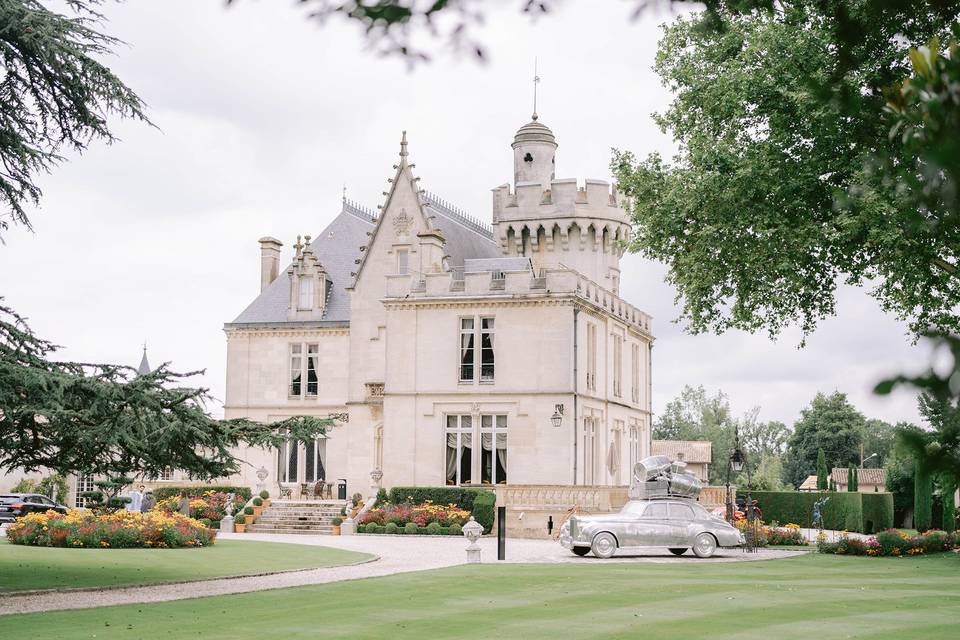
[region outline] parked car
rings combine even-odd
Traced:
[[[574,515],[562,526],[559,538],[560,544],[580,557],[592,551],[597,558],[609,558],[621,547],[665,547],[675,555],[681,555],[691,548],[698,557],[705,558],[712,556],[718,547],[734,547],[744,544],[745,540],[740,531],[722,519],[711,515],[695,500],[672,499],[629,500],[619,513],[596,515]]]
[[[56,511],[64,514],[68,512],[69,508],[41,494],[23,493],[12,493],[8,494],[0,494],[0,524],[12,522],[18,517],[34,512],[44,512],[48,510]]]

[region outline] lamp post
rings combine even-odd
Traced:
[[[730,488],[731,472],[740,472],[743,468],[744,458],[742,450],[740,448],[738,433],[735,430],[735,447],[730,453],[727,469],[727,474],[725,487],[726,489],[726,517],[727,521],[732,523],[734,519],[734,506]]]

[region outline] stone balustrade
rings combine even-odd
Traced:
[[[601,308],[627,324],[647,333],[651,332],[651,317],[590,279],[570,269],[559,268],[555,269],[545,269],[538,275],[529,270],[497,272],[486,271],[468,272],[456,270],[419,274],[388,275],[386,298],[409,299],[491,296],[522,294],[558,295],[573,294],[588,302]]]

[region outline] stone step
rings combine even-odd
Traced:
[[[333,519],[311,519],[307,520],[278,518],[256,518],[256,524],[287,524],[310,525],[330,525]]]
[[[270,529],[284,529],[307,530],[328,530],[332,529],[332,525],[301,525],[281,523],[269,523],[263,524],[259,522],[248,526],[263,530]]]

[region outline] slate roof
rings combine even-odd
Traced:
[[[687,441],[653,440],[651,443],[651,455],[664,455],[668,457],[672,460],[678,460],[681,458],[677,454],[682,454],[682,461],[689,463],[710,463],[712,460],[712,445],[710,441]]]
[[[374,228],[375,217],[372,212],[350,201],[344,201],[341,213],[311,243],[311,248],[326,271],[328,280],[333,284],[329,288],[324,315],[321,321],[291,321],[287,319],[289,299],[289,279],[286,272],[290,265],[281,270],[277,278],[232,322],[226,326],[258,326],[285,323],[301,325],[341,325],[350,322],[350,297],[345,289],[352,281],[351,273],[356,267],[354,260],[359,254],[359,247],[368,244],[367,232]]]
[[[289,296],[289,280],[286,274],[289,264],[281,270],[277,278],[238,316],[227,327],[273,326],[279,324],[301,325],[340,326],[348,324],[350,319],[350,293],[345,289],[353,283],[352,272],[357,271],[356,259],[361,255],[359,248],[369,242],[368,232],[374,229],[377,218],[374,212],[346,199],[341,212],[311,243],[312,251],[326,271],[330,285],[323,319],[307,321],[291,321],[287,319]],[[431,194],[426,194],[428,204],[426,208],[432,224],[440,230],[445,239],[449,266],[462,267],[466,259],[473,258],[487,259],[501,257],[498,246],[494,243],[492,230],[452,205]]]
[[[464,272],[468,273],[492,271],[498,272],[517,271],[533,271],[532,264],[530,257],[501,257],[497,258],[483,258],[479,259],[469,258],[465,259],[464,264]]]
[[[868,484],[885,486],[886,480],[886,474],[885,469],[869,468],[861,469],[857,468],[858,485]],[[830,475],[836,484],[846,486],[848,477],[848,468],[833,468]]]

